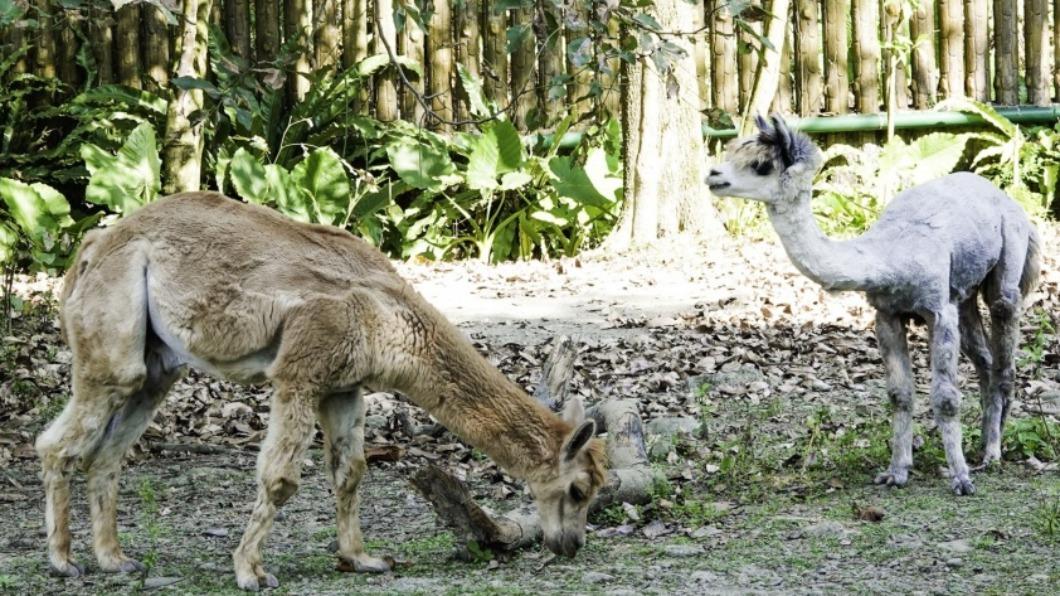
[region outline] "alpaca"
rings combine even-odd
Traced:
[[[915,389],[907,345],[907,322],[913,317],[924,320],[930,329],[931,405],[941,433],[954,493],[968,496],[976,491],[962,452],[957,368],[958,350],[971,360],[979,376],[982,410],[983,467],[1001,458],[1001,432],[1013,393],[1020,316],[1023,298],[1034,288],[1040,271],[1038,234],[1020,207],[993,184],[972,173],[954,173],[905,191],[894,198],[871,229],[858,238],[842,242],[829,239],[820,230],[811,211],[812,181],[822,162],[821,153],[805,135],[791,131],[780,116],[774,116],[772,125],[758,116],[758,134],[732,141],[725,162],[709,172],[706,182],[713,194],[762,201],[791,261],[802,273],[830,291],[863,291],[876,311],[876,334],[886,373],[888,396],[894,412],[891,465],[874,479],[877,484],[905,486],[912,463],[912,414]],[[991,322],[988,341],[977,300],[981,294],[989,310]]]
[[[122,455],[143,432],[168,389],[187,366],[240,383],[272,382],[270,423],[257,461],[257,499],[233,561],[238,585],[250,591],[279,584],[264,568],[260,549],[279,507],[293,495],[300,482],[300,467],[318,419],[324,432],[326,470],[337,498],[338,556],[357,572],[385,572],[389,564],[365,553],[359,521],[357,490],[366,466],[363,450],[365,406],[361,391],[365,387],[400,391],[468,443],[480,449],[513,476],[526,480],[538,506],[546,546],[555,553],[571,556],[583,545],[588,506],[604,480],[604,451],[578,401],[560,417],[538,403],[479,355],[467,339],[400,277],[380,251],[340,229],[294,222],[266,208],[237,202],[215,193],[196,192],[174,195],[147,206],[105,230],[89,233],[66,277],[62,295],[62,330],[73,352],[71,401],[36,441],[43,468],[49,560],[55,573],[76,577],[83,572],[71,557],[69,521],[70,472],[78,462],[86,472],[95,555],[104,571],[135,571],[143,566],[123,554],[117,540],[116,501]]]

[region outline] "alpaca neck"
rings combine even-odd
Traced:
[[[424,408],[444,426],[467,443],[483,452],[513,477],[525,479],[533,478],[538,471],[553,460],[558,449],[571,429],[570,425],[535,400],[482,357],[460,332],[432,307],[420,299],[414,307],[422,319],[433,322],[426,335],[425,348],[399,370],[387,371],[391,386],[407,395],[411,401]]]
[[[861,238],[843,241],[832,240],[825,235],[818,225],[811,209],[812,190],[806,189],[800,192],[796,200],[768,204],[767,210],[772,224],[793,264],[805,275],[829,291],[870,291],[880,286],[884,276],[879,259]]]

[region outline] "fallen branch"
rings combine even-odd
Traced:
[[[534,397],[553,412],[559,411],[566,400],[568,391],[569,382],[574,372],[574,365],[577,353],[574,343],[569,336],[558,336],[554,342],[553,349],[543,366],[541,379],[534,392]]]

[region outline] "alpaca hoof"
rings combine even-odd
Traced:
[[[84,573],[84,568],[71,560],[68,560],[61,563],[50,562],[49,566],[52,574],[59,577],[76,578],[82,576]]]
[[[237,583],[240,588],[246,591],[256,592],[262,589],[275,588],[279,587],[279,582],[275,576],[269,573],[264,573],[261,575],[252,575],[245,577],[237,577]]]
[[[367,573],[385,573],[391,571],[393,567],[392,563],[386,559],[373,557],[365,554],[350,556],[339,555],[339,561],[337,565],[337,569],[344,572]]]
[[[123,556],[121,557],[112,559],[105,562],[100,560],[100,567],[103,572],[122,573],[145,572],[147,566],[136,560]]]
[[[904,487],[908,481],[908,470],[897,470],[889,469],[884,472],[876,476],[874,480],[874,484],[895,487]]]
[[[996,467],[1000,466],[1001,458],[999,450],[995,451],[988,448],[985,452],[981,463],[972,469],[972,471],[979,472],[992,467]]]
[[[952,479],[951,486],[954,494],[960,496],[967,496],[974,495],[976,491],[974,484],[968,476],[956,476]]]

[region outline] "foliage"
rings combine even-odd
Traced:
[[[1011,456],[1016,456],[1020,459],[1036,458],[1042,461],[1056,461],[1060,450],[1060,424],[1054,422],[1043,416],[1034,416],[1009,420],[1003,432],[1002,443],[1004,452]]]
[[[160,188],[160,161],[154,131],[149,123],[143,123],[135,128],[114,156],[93,144],[84,144],[80,152],[91,175],[86,192],[86,201],[102,206],[117,214],[126,214],[156,199]]]
[[[10,178],[0,178],[0,268],[18,270],[36,269],[55,270],[65,267],[74,246],[82,231],[95,224],[98,218],[90,216],[75,223],[70,214],[70,207],[65,197],[53,188],[42,183],[29,184]]]

